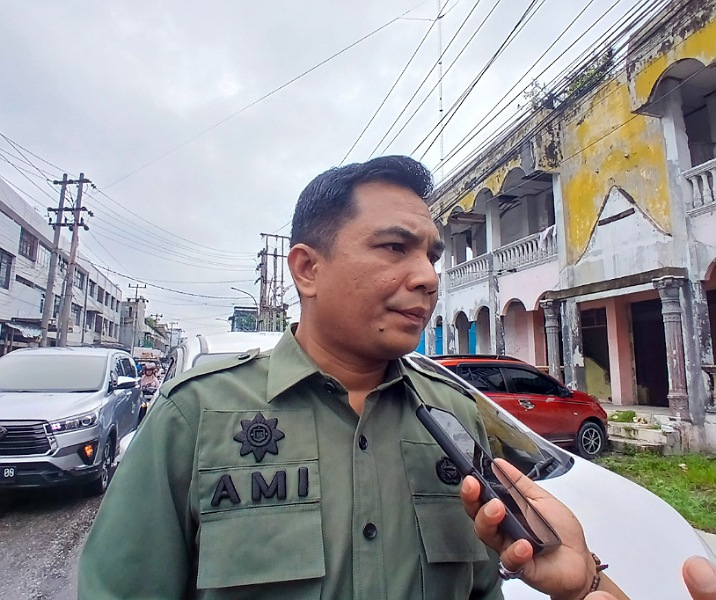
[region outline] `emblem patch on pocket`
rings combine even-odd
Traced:
[[[460,474],[452,461],[446,456],[444,456],[438,460],[436,464],[436,471],[439,479],[444,483],[448,485],[456,485],[460,482],[461,478]]]
[[[278,449],[277,442],[285,437],[285,434],[277,428],[278,418],[265,419],[262,413],[257,413],[255,417],[251,420],[241,420],[241,424],[242,430],[234,436],[234,440],[241,443],[240,455],[245,456],[252,451],[257,462],[261,462],[266,453],[278,455]]]

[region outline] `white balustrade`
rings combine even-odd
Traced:
[[[485,279],[490,275],[491,267],[500,275],[509,270],[516,270],[553,259],[557,256],[557,249],[554,225],[541,232],[534,234],[498,249],[493,254],[487,253],[447,270],[448,282],[448,290]]]
[[[692,194],[690,200],[687,201],[687,209],[691,211],[711,206],[716,207],[716,189],[715,185],[716,177],[716,159],[714,159],[683,172],[684,178],[689,182]]]
[[[451,289],[469,283],[478,281],[487,277],[490,269],[490,257],[488,253],[447,270],[448,280],[448,288]]]
[[[495,250],[495,268],[501,271],[518,269],[525,266],[546,261],[557,255],[557,249],[554,225],[541,232],[521,239]]]

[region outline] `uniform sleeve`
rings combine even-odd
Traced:
[[[103,500],[80,557],[79,572],[79,600],[105,600],[121,598],[136,598],[172,599],[183,598],[192,569],[196,529],[191,514],[190,495],[196,432],[172,400],[159,396],[132,441]]]

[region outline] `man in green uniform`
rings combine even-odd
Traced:
[[[425,202],[432,190],[432,178],[422,165],[406,157],[386,157],[329,171],[317,177],[301,194],[294,214],[289,265],[302,304],[301,319],[269,354],[251,353],[195,369],[167,384],[137,434],[108,491],[85,546],[80,563],[80,598],[90,600],[117,598],[400,599],[501,598],[497,554],[476,537],[475,530],[499,553],[506,568],[524,569],[526,581],[561,599],[584,598],[595,571],[579,528],[558,529],[567,541],[540,572],[524,546],[501,538],[496,525],[502,514],[491,502],[482,507],[477,500],[478,482],[468,478],[463,485],[441,450],[414,415],[420,400],[453,412],[488,446],[474,402],[439,376],[418,371],[400,358],[415,348],[437,302],[438,277],[434,268],[443,248]],[[558,526],[570,516],[556,503],[542,507]],[[573,573],[561,584],[562,559]]]

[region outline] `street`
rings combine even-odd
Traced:
[[[79,490],[68,488],[63,489],[18,493],[0,492],[0,537],[2,548],[0,555],[0,600],[68,600],[76,598],[77,583],[76,578],[77,562],[82,545],[100,504],[101,497],[88,497]]]

